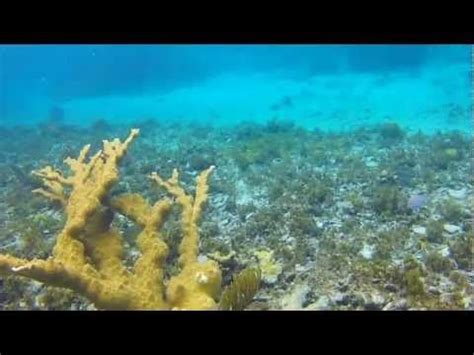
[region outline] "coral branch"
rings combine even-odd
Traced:
[[[132,220],[143,229],[137,238],[137,242],[141,255],[138,259],[134,267],[134,274],[138,283],[142,285],[152,285],[155,289],[154,293],[159,294],[163,293],[163,289],[162,285],[163,279],[163,268],[165,260],[168,254],[168,246],[162,241],[158,231],[162,228],[166,217],[171,209],[171,203],[167,200],[158,201],[152,208],[143,197],[137,194],[124,194],[112,200],[112,206],[118,211]]]
[[[50,285],[69,288],[87,297],[97,305],[104,308],[127,307],[135,304],[131,300],[132,289],[131,276],[122,263],[122,243],[120,234],[110,227],[113,215],[101,202],[118,178],[117,164],[126,152],[130,144],[138,134],[138,130],[132,130],[128,138],[122,143],[116,138],[113,142],[103,141],[103,151],[107,153],[106,157],[101,150],[86,162],[90,148],[87,144],[81,151],[77,159],[68,158],[64,161],[70,168],[73,174],[65,179],[62,173],[49,166],[32,173],[42,178],[45,188],[34,191],[54,200],[61,201],[65,208],[67,217],[65,226],[58,236],[52,257],[47,260],[36,260],[29,261],[7,256],[0,256],[0,272],[14,274],[34,279]],[[72,189],[68,197],[64,192],[64,186],[71,186]],[[135,305],[146,306],[141,301]]]
[[[199,233],[197,223],[201,214],[203,203],[207,200],[208,194],[208,178],[214,167],[212,166],[199,174],[197,181],[195,198],[187,194],[179,183],[179,176],[178,172],[175,168],[171,178],[167,180],[162,179],[157,173],[152,173],[151,179],[164,188],[175,197],[181,208],[181,218],[183,233],[183,238],[179,247],[179,263],[181,267],[181,272],[170,280],[167,291],[167,297],[173,308],[181,309],[198,308],[204,306],[204,308],[213,309],[217,306],[215,301],[220,294],[221,288],[221,272],[217,263],[211,260],[202,263],[198,262],[199,244]]]
[[[165,181],[156,172],[151,174],[151,179],[164,188],[175,197],[177,202],[181,205],[182,211],[181,217],[184,237],[180,245],[180,257],[179,261],[181,266],[196,262],[199,249],[199,235],[197,223],[202,212],[202,206],[208,197],[208,180],[210,173],[214,170],[214,166],[212,166],[200,173],[197,179],[196,191],[195,198],[187,194],[180,185],[178,180],[179,176],[178,172],[175,168],[171,178]]]

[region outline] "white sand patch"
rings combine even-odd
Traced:
[[[470,132],[470,98],[469,65],[465,63],[427,67],[423,70],[412,73],[391,72],[383,74],[377,73],[351,73],[313,76],[304,80],[289,79],[277,74],[224,74],[199,83],[162,94],[151,91],[136,96],[113,96],[75,99],[61,103],[66,113],[67,120],[72,123],[87,124],[98,118],[114,121],[132,122],[138,119],[154,118],[170,120],[210,122],[221,127],[244,121],[263,122],[272,118],[289,118],[308,128],[318,128],[324,130],[345,130],[386,120],[394,120],[415,131],[419,129],[429,133],[437,130],[460,129]],[[462,117],[455,122],[447,122],[448,105],[458,105],[466,109],[466,118]]]

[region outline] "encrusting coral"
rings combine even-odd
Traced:
[[[202,261],[198,259],[199,249],[199,233],[197,224],[208,195],[208,179],[214,168],[210,167],[198,175],[195,196],[187,194],[178,181],[179,175],[175,168],[170,179],[164,180],[155,172],[149,178],[169,192],[180,206],[183,237],[179,249],[179,259],[180,273],[164,281],[164,270],[169,248],[161,238],[159,232],[174,202],[166,198],[151,205],[139,194],[126,193],[111,199],[107,195],[118,179],[118,165],[132,142],[139,134],[139,129],[133,129],[124,143],[117,139],[103,142],[103,148],[87,161],[90,145],[86,145],[81,151],[77,159],[68,158],[64,161],[71,169],[72,175],[68,177],[49,166],[33,173],[42,179],[46,188],[33,191],[63,204],[67,218],[63,229],[58,235],[52,256],[45,260],[38,259],[28,260],[0,254],[0,274],[13,274],[33,279],[49,285],[71,289],[87,298],[101,309],[218,309],[217,301],[221,293],[222,275],[218,263],[212,260]],[[124,264],[122,258],[122,235],[111,225],[115,211],[130,219],[142,229],[136,240],[141,255],[130,270]],[[252,289],[247,298],[251,299],[256,290]]]

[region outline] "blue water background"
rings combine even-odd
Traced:
[[[471,134],[471,47],[464,45],[219,45],[0,45],[0,123],[7,125],[30,125],[59,116],[70,124],[87,125],[98,119],[128,123],[150,118],[172,121],[201,122],[221,126],[233,125],[244,121],[263,122],[273,119],[289,119],[306,128],[341,131],[392,120],[413,131],[420,129],[426,133],[457,129]]]

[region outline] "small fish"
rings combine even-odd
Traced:
[[[418,213],[421,209],[426,203],[428,199],[426,195],[420,194],[415,194],[410,197],[407,204],[408,208]]]
[[[291,97],[287,96],[283,96],[278,102],[272,105],[271,105],[270,109],[273,111],[277,111],[281,109],[290,108],[294,107],[293,106],[293,101]]]

